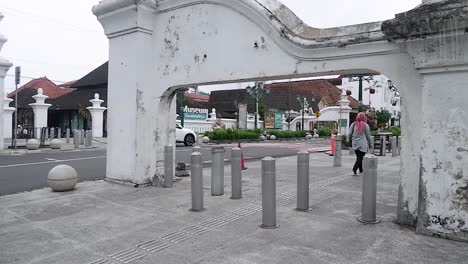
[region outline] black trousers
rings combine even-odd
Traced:
[[[357,158],[353,168],[353,172],[356,172],[359,168],[359,172],[363,173],[363,169],[362,165],[363,159],[366,153],[359,150],[355,150],[355,153]]]

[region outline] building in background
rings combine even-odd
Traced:
[[[372,76],[372,80],[367,81],[363,81],[363,104],[368,105],[370,111],[387,110],[391,115],[391,119],[389,122],[389,126],[399,126],[400,122],[399,122],[401,115],[401,100],[398,88],[393,85],[393,82],[383,75]],[[350,90],[353,97],[358,99],[359,89],[359,82],[351,80],[351,78],[341,77],[342,83],[339,87],[346,90]],[[372,89],[376,92],[372,94]]]

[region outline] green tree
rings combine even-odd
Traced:
[[[391,117],[391,115],[388,110],[378,110],[380,111],[376,111],[377,126],[380,128],[385,128]]]

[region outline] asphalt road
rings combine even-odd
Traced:
[[[96,149],[94,150],[86,150],[54,152],[48,152],[23,155],[7,156],[0,156],[0,195],[14,194],[20,192],[43,188],[47,186],[47,173],[55,166],[61,164],[66,164],[75,168],[79,175],[80,181],[84,181],[104,179],[105,175],[106,161],[106,149]],[[316,143],[296,142],[256,143],[250,143],[242,145],[243,151],[243,155],[246,161],[258,159],[268,156],[278,157],[295,155],[299,150],[307,150],[311,152],[316,152],[322,150],[328,146],[325,141],[315,142]],[[191,147],[177,147],[176,152],[176,161],[190,162]],[[209,161],[211,157],[211,148],[219,145],[204,145],[202,151],[204,161]],[[226,150],[225,159],[230,160],[230,150],[237,145],[233,144],[222,145]]]

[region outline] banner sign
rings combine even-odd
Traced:
[[[275,125],[275,113],[271,112],[267,112],[265,113],[265,117],[264,124],[266,129],[273,129]]]
[[[349,120],[345,119],[339,119],[340,126],[343,127],[347,127],[347,123],[348,125],[347,121]]]
[[[206,120],[208,117],[208,109],[190,108],[187,106],[185,106],[184,111],[184,119],[195,120]]]
[[[283,127],[283,115],[280,113],[275,113],[275,119],[274,124],[275,122],[274,128],[277,129],[282,129]]]

